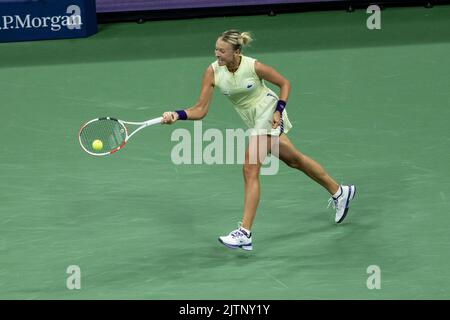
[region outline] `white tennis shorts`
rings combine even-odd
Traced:
[[[251,135],[266,135],[279,136],[283,133],[286,133],[293,127],[289,120],[286,109],[283,111],[280,125],[277,129],[272,129],[272,121],[278,99],[275,95],[267,92],[267,95],[254,104],[246,107],[235,106],[236,110],[247,126],[252,129]]]

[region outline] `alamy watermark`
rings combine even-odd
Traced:
[[[81,289],[81,270],[79,266],[77,265],[71,265],[67,267],[66,272],[69,276],[66,280],[66,285],[67,289],[72,290],[77,289]]]
[[[194,121],[194,126],[193,135],[186,129],[182,128],[178,128],[173,131],[171,137],[171,141],[179,142],[172,148],[171,155],[171,159],[174,164],[179,165],[184,164],[188,165],[195,164],[245,164],[261,164],[260,175],[274,175],[278,173],[279,167],[279,137],[271,135],[269,131],[264,129],[249,129],[245,131],[242,129],[226,129],[225,134],[217,128],[211,128],[203,132],[202,121]]]
[[[381,289],[381,270],[379,266],[377,265],[369,265],[366,270],[367,274],[371,274],[370,275],[367,280],[366,283],[367,288],[371,290],[374,289]]]
[[[380,30],[381,28],[381,11],[379,6],[377,5],[371,5],[367,8],[366,12],[371,15],[367,18],[366,25],[369,30]]]

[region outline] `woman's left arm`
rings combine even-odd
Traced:
[[[255,65],[255,70],[258,76],[263,79],[266,80],[280,88],[279,99],[287,102],[289,95],[291,86],[289,81],[285,78],[273,68],[262,63],[256,60]]]

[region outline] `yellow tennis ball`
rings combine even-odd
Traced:
[[[103,146],[103,144],[101,140],[97,139],[93,141],[92,146],[95,151],[99,151],[102,150]]]

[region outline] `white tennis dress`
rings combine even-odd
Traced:
[[[276,105],[279,98],[274,92],[265,85],[264,80],[257,75],[255,69],[255,59],[241,55],[241,62],[235,73],[230,72],[226,66],[219,66],[218,61],[213,62],[211,65],[214,71],[214,80],[215,86],[219,88],[222,93],[227,96],[233,104],[235,109],[248,127],[254,129],[251,135],[273,135],[278,136],[282,133],[287,133],[292,127],[287,114],[286,110],[283,110],[281,123],[278,128],[272,130],[272,120]]]

